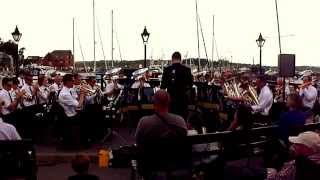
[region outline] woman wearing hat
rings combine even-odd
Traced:
[[[315,160],[320,163],[320,135],[314,132],[309,131],[300,134],[297,136],[293,137],[289,137],[289,142],[291,143],[290,150],[290,155],[292,160],[284,164],[280,170],[278,171],[275,169],[268,168],[268,175],[267,180],[295,180],[296,176],[296,160],[294,160],[298,157],[306,157],[311,160]]]

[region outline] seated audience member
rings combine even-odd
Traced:
[[[155,114],[150,116],[143,117],[139,122],[136,132],[136,139],[137,143],[143,145],[146,141],[159,138],[170,134],[173,129],[182,135],[187,136],[187,126],[184,120],[181,116],[175,115],[168,112],[169,108],[170,98],[169,94],[163,90],[159,90],[154,97],[154,104]],[[163,121],[166,120],[166,122]]]
[[[3,122],[2,118],[0,118],[0,140],[21,140],[21,138],[16,129],[13,125]],[[4,105],[0,104],[0,111],[2,110],[3,106]]]
[[[230,131],[236,130],[238,129],[242,130],[249,129],[252,127],[250,127],[252,122],[250,119],[251,115],[252,117],[251,110],[251,109],[244,105],[240,105],[237,110],[235,114],[234,115],[234,119],[228,129]]]
[[[0,140],[21,140],[21,138],[16,129],[13,125],[3,122],[3,121],[0,117]]]
[[[170,96],[165,90],[158,90],[154,97],[154,104],[155,114],[150,116],[143,117],[138,124],[136,132],[136,140],[139,151],[138,168],[141,175],[147,180],[159,177],[157,173],[168,172],[165,178],[168,178],[178,170],[187,170],[189,166],[189,161],[190,155],[188,151],[188,147],[184,146],[183,141],[187,135],[187,126],[183,118],[175,114],[168,113],[170,101]],[[184,172],[187,172],[178,178],[188,179],[189,175],[187,171]],[[191,153],[191,146],[190,151]]]
[[[292,143],[292,144],[290,148],[290,152],[291,158],[292,160],[284,164],[280,170],[278,171],[274,169],[268,169],[268,176],[267,180],[294,180],[296,176],[296,163],[295,159],[298,157],[306,157],[312,159],[318,159],[319,161],[320,155],[320,135],[314,132],[309,131],[307,132],[302,133],[295,137],[289,137],[289,142]]]
[[[302,111],[302,101],[301,97],[297,94],[290,94],[287,101],[288,111],[281,114],[279,124],[279,138],[285,142],[288,142],[288,137],[291,135],[296,135],[294,130],[298,130],[298,128],[303,126],[306,122],[308,115],[306,112]]]
[[[88,173],[90,164],[90,159],[88,155],[82,154],[78,154],[80,155],[76,155],[74,159],[72,161],[72,169],[75,171],[76,175],[71,176],[67,179],[70,180],[99,180],[99,177],[94,175],[92,175]]]

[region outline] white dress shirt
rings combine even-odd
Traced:
[[[58,93],[58,92],[61,88],[58,84],[54,83],[49,87],[50,91],[50,92],[54,92]]]
[[[38,95],[38,100],[39,104],[44,104],[48,103],[48,99],[50,92],[48,87],[44,86],[40,86],[39,88]]]
[[[141,84],[141,82],[140,81],[136,81],[132,84],[131,88],[136,89],[140,88]],[[149,83],[144,82],[143,85],[143,87],[151,87]]]
[[[10,92],[4,89],[3,88],[0,92],[0,97],[2,101],[1,103],[3,103],[2,110],[3,111],[1,111],[3,115],[7,115],[11,113],[12,111],[7,108],[12,104],[12,103],[14,100]]]
[[[79,102],[77,100],[72,94],[72,88],[68,88],[64,86],[61,91],[59,95],[58,100],[59,103],[63,108],[67,117],[72,117],[76,115],[77,115],[77,110],[76,112],[78,105],[79,107]]]
[[[299,93],[302,98],[303,103],[304,107],[307,107],[312,109],[313,108],[317,98],[318,94],[317,89],[313,86],[311,85],[306,88],[300,90],[300,93]]]
[[[255,113],[261,113],[261,115],[265,115],[265,116],[269,115],[269,112],[272,106],[273,102],[273,94],[270,89],[266,84],[261,90],[258,98],[259,104],[257,105],[252,106],[252,108]]]
[[[78,99],[80,94],[80,87],[73,87],[71,90],[71,92],[72,96],[76,99]]]
[[[34,88],[31,86],[27,84],[23,84],[25,85],[21,88],[21,91],[25,91],[26,92],[26,96],[31,97],[33,98],[31,100],[27,99],[23,99],[22,102],[25,107],[29,107],[35,105],[36,103],[36,98],[32,96],[32,91],[34,91]]]
[[[16,129],[13,125],[3,122],[3,121],[0,117],[0,140],[21,140],[21,138]]]

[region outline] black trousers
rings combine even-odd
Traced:
[[[106,127],[103,127],[106,125],[103,123],[104,117],[104,115],[102,111],[102,106],[97,104],[89,104],[91,105],[87,105],[82,113],[81,112],[80,119],[81,123],[83,127],[84,137],[85,135],[88,139],[93,140],[99,139],[103,131]]]
[[[170,108],[170,113],[172,113],[180,116],[184,118],[185,120],[187,117],[188,113],[187,108],[188,110],[188,106],[187,99],[185,98],[172,98]]]
[[[58,120],[57,124],[59,131],[60,137],[62,138],[61,145],[66,148],[78,148],[82,145],[84,137],[82,131],[83,131],[82,126],[80,119],[80,116],[77,115],[72,117],[67,117]]]
[[[35,115],[40,112],[41,112],[40,107],[39,105],[32,105],[34,106],[24,107],[19,113],[18,111],[17,126],[20,131],[21,131],[21,135],[23,138],[27,138],[34,139],[34,138],[37,134],[36,135],[35,127],[37,127],[36,117]]]

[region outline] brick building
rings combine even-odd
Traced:
[[[54,67],[55,69],[60,70],[67,70],[72,69],[74,60],[73,59],[73,55],[71,50],[54,50],[46,55],[42,60],[41,65]]]

